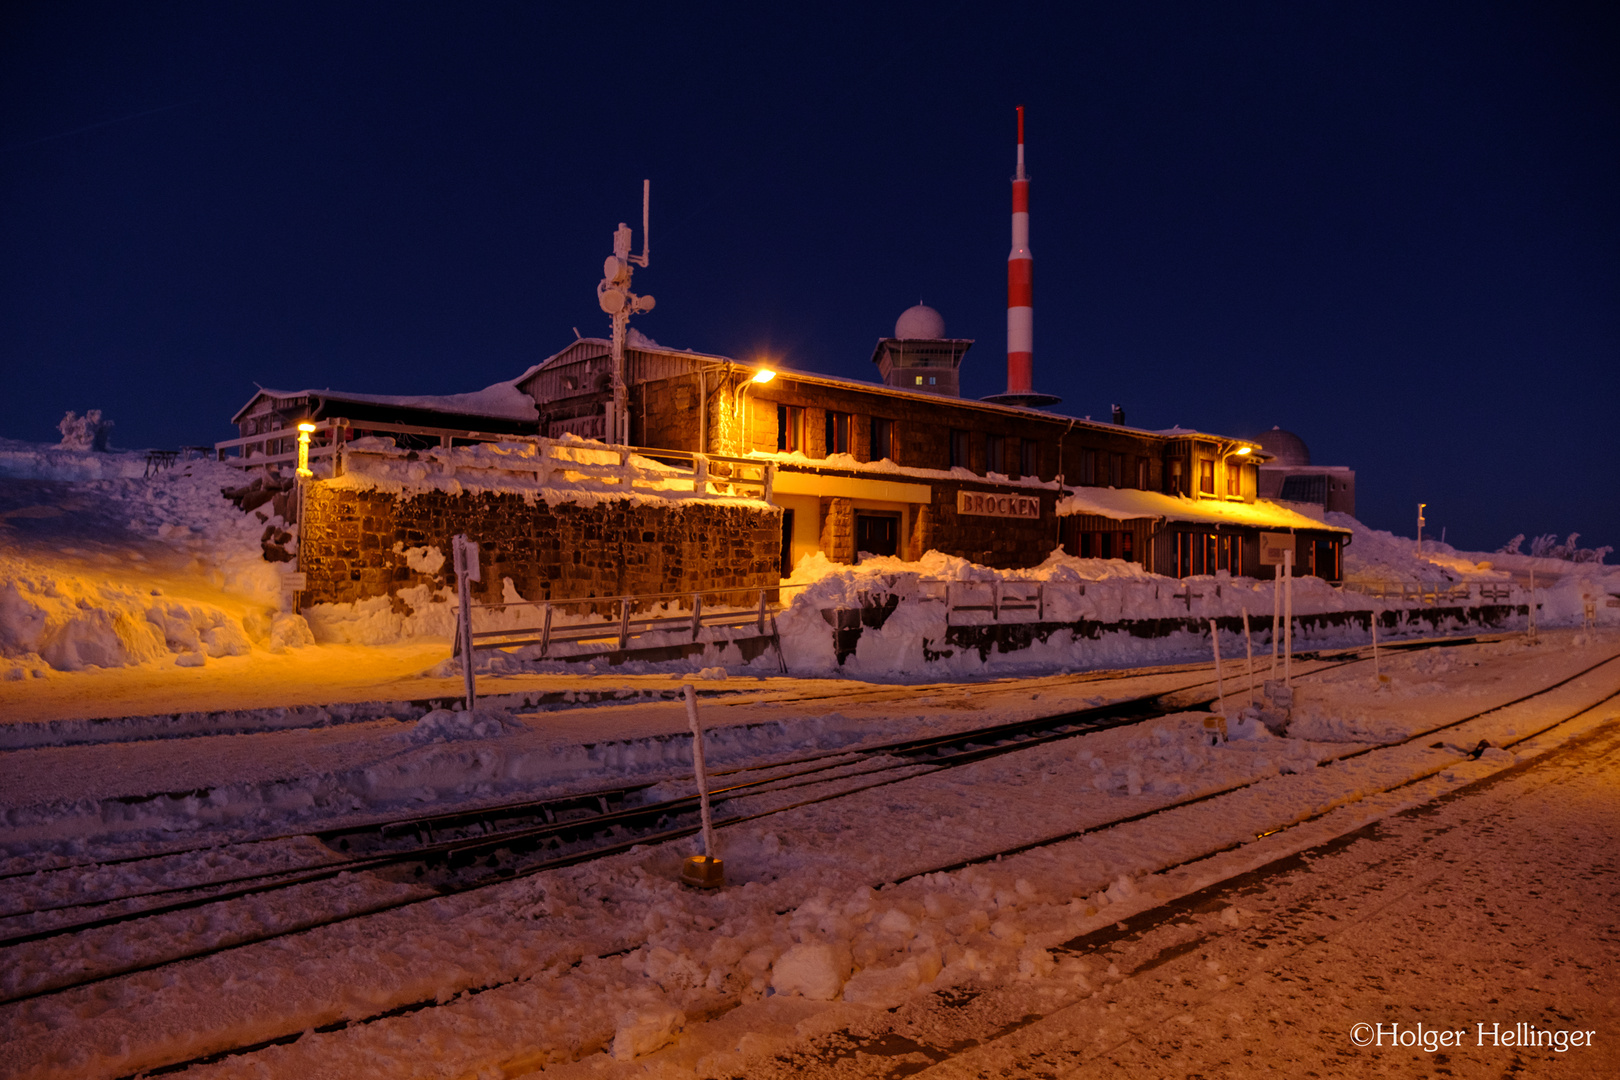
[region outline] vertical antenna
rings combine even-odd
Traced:
[[[1024,106],[1016,106],[1017,118],[1017,155],[1016,180],[1026,180],[1024,165]]]
[[[644,179],[643,198],[643,252],[631,260],[644,268],[648,266],[649,257],[650,187],[650,179]]]

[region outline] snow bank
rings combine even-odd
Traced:
[[[283,523],[265,510],[245,514],[220,493],[241,483],[239,472],[215,462],[189,461],[148,476],[143,455],[97,453],[6,441],[0,450],[0,678],[19,679],[80,670],[151,663],[203,664],[211,657],[242,655],[255,646],[290,649],[308,642],[307,628],[282,612],[281,577],[287,565],[265,562],[263,541],[267,531],[283,530]]]

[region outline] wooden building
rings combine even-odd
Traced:
[[[777,467],[773,498],[784,510],[782,553],[784,575],[802,557],[820,551],[833,561],[854,562],[864,553],[915,559],[931,548],[1000,568],[1035,566],[1057,546],[1083,557],[1123,558],[1170,577],[1220,572],[1270,578],[1273,568],[1259,564],[1260,532],[1294,533],[1299,572],[1339,581],[1347,532],[1258,499],[1256,466],[1268,457],[1258,443],[1190,430],[1152,431],[956,396],[957,370],[972,341],[946,338],[937,317],[919,321],[911,310],[873,352],[882,385],[744,364],[723,356],[666,349],[637,336],[624,356],[632,443],[641,447],[771,459]],[[515,385],[534,396],[540,434],[599,437],[611,391],[610,344],[604,339],[580,339],[529,372]],[[903,330],[937,324],[938,338],[906,337]]]

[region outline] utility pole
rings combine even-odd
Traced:
[[[1424,515],[1424,510],[1427,504],[1421,502],[1418,507],[1417,520],[1417,531],[1416,554],[1421,557],[1422,549],[1421,542],[1422,534],[1422,530],[1426,522]]]

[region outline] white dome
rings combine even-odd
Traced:
[[[920,303],[905,311],[899,318],[895,326],[894,338],[904,340],[929,339],[943,339],[945,335],[945,328],[942,316],[934,309]]]

